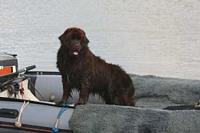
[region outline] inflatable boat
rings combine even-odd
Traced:
[[[27,67],[14,73],[0,76],[1,85],[0,83],[0,131],[6,133],[20,132],[18,133],[27,132],[59,132],[71,132],[68,122],[72,115],[74,110],[74,104],[69,104],[61,106],[56,106],[54,102],[48,102],[44,96],[41,101],[36,95],[36,93],[32,93],[30,88],[36,88],[32,86],[34,85],[29,78],[24,75],[25,74],[19,75],[23,72],[35,68],[34,64],[33,66]],[[46,92],[43,89],[42,94]],[[44,84],[48,85],[48,82],[44,83]],[[41,93],[39,96],[42,97]],[[38,91],[38,92],[42,89],[39,89]]]
[[[32,132],[30,133],[37,132],[59,132],[71,132],[68,122],[74,110],[73,106],[60,107],[56,107],[56,106],[50,103],[31,101],[26,101],[18,99],[4,98],[0,98],[0,131],[3,133],[11,133],[16,132],[14,133],[20,132],[18,133],[28,132]],[[62,115],[58,119],[60,111],[64,111]]]
[[[50,101],[55,102],[53,101],[58,101],[61,99],[63,90],[62,91],[62,87],[61,76],[59,72],[38,71],[28,71],[23,75],[30,81],[29,88],[34,95],[40,100],[45,101]],[[96,95],[90,95],[89,98],[89,103],[101,104],[104,103],[102,99],[100,99],[100,97]],[[75,103],[78,101],[79,93],[75,90],[73,90],[72,94],[72,98],[69,98],[68,102],[71,104]]]
[[[14,57],[17,55],[3,54],[0,53],[0,132],[7,133],[20,132],[18,133],[29,132],[51,132],[55,133],[60,132],[72,132],[69,126],[68,122],[72,115],[74,111],[74,104],[78,99],[78,92],[74,91],[72,94],[73,99],[69,99],[69,104],[60,106],[55,106],[55,101],[60,101],[62,94],[62,86],[60,73],[58,72],[31,71],[37,66],[33,65],[18,70],[17,59]],[[99,97],[95,96],[90,96],[90,103],[103,103]]]

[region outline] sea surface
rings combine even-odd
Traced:
[[[200,5],[200,1],[193,1],[187,0],[183,1],[177,0],[151,0],[149,1],[135,0],[63,0],[0,0],[0,52],[6,52],[18,55],[19,69],[31,65],[35,65],[38,67],[34,70],[58,71],[56,67],[56,57],[57,51],[60,45],[58,38],[64,31],[67,27],[79,27],[86,31],[87,36],[90,41],[89,46],[93,53],[110,63],[117,64],[129,73],[141,75],[153,75],[165,77],[170,77],[192,79],[200,79]]]

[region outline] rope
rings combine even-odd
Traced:
[[[58,128],[59,121],[62,114],[66,111],[69,106],[68,104],[62,104],[62,107],[58,115],[56,120],[55,125],[52,129],[52,133],[58,133],[59,129]]]
[[[42,95],[40,93],[35,87],[35,85],[31,82],[30,78],[29,78],[25,75],[23,74],[21,74],[19,75],[27,79],[28,79],[28,80],[30,84],[33,88],[39,95],[42,99],[44,101],[46,101]]]
[[[23,81],[23,77],[20,82],[21,82],[21,86],[20,93],[22,95],[22,99],[24,99],[24,92]]]
[[[21,120],[21,116],[25,108],[29,103],[29,100],[26,104],[25,100],[20,110],[19,117],[18,115],[18,119],[15,123],[16,128],[17,127],[21,127],[22,125],[20,121]]]

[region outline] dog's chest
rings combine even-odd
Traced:
[[[81,65],[80,63],[72,66],[71,66],[66,69],[67,82],[73,87],[78,87],[79,85],[80,80],[82,76],[82,72]]]
[[[91,72],[89,70],[85,70],[83,71],[74,71],[73,73],[69,73],[67,76],[67,81],[70,85],[72,87],[80,88],[80,85],[84,83],[86,86],[89,79],[90,81],[91,77]]]
[[[68,82],[72,84],[72,83],[76,83],[80,78],[82,74],[82,72],[80,68],[76,66],[76,68],[73,67],[69,68],[69,69],[66,74],[67,74],[67,78]]]
[[[68,74],[67,76],[67,80],[68,84],[72,87],[79,87],[80,77],[76,74]]]

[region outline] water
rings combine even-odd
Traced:
[[[146,1],[136,0],[109,0],[88,0],[83,1],[75,0],[28,0],[0,0],[0,52],[14,53],[18,55],[19,67],[22,68],[33,64],[37,66],[36,70],[57,71],[56,64],[56,55],[60,44],[57,37],[62,34],[65,29],[69,27],[74,26],[84,29],[90,41],[89,45],[94,54],[99,56],[108,62],[121,65],[128,73],[143,75],[153,75],[167,77],[171,77],[191,79],[200,79],[200,44],[200,1],[179,1],[157,0]]]

